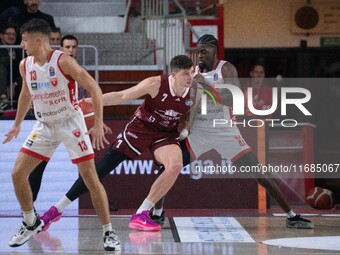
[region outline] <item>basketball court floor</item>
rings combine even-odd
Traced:
[[[0,210],[0,254],[42,254],[46,253],[55,254],[133,254],[208,254],[239,255],[250,254],[254,255],[285,254],[303,255],[330,254],[340,254],[340,210],[336,209],[325,211],[319,211],[307,209],[297,209],[304,212],[304,216],[313,221],[315,228],[310,230],[300,229],[289,229],[285,227],[285,216],[280,210],[272,209],[260,214],[255,210],[220,210],[166,210],[166,221],[161,232],[143,232],[129,229],[128,224],[133,210],[121,210],[111,213],[111,220],[121,241],[121,246],[118,251],[110,252],[104,251],[101,237],[102,232],[99,220],[91,210],[78,212],[74,211],[63,216],[60,221],[53,223],[48,231],[37,234],[21,247],[15,248],[8,247],[8,242],[12,235],[17,231],[21,221],[20,215],[14,216]]]

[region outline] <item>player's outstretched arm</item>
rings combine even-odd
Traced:
[[[22,88],[18,99],[18,103],[16,115],[15,120],[13,126],[10,131],[6,134],[5,135],[6,137],[2,144],[4,144],[10,141],[14,138],[16,138],[20,131],[20,126],[30,108],[31,102],[31,95],[27,86],[27,84],[25,78],[24,64],[24,60],[22,60],[19,67],[20,73],[22,77]]]
[[[154,76],[147,78],[142,81],[136,85],[128,89],[120,91],[114,92],[105,93],[103,96],[103,100],[104,106],[116,105],[124,103],[130,100],[134,100],[148,94],[149,95],[153,98],[154,97],[158,94],[159,89],[161,81],[161,80],[160,76]]]

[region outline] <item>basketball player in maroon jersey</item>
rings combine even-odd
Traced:
[[[191,111],[197,113],[195,118],[190,127],[190,134],[188,138],[192,153],[197,157],[213,148],[220,154],[222,158],[230,159],[235,166],[258,166],[260,165],[258,160],[242,137],[237,127],[225,129],[213,128],[209,126],[212,122],[211,119],[232,118],[229,113],[229,109],[224,109],[225,107],[232,106],[232,98],[227,91],[219,91],[224,104],[213,109],[214,105],[210,105],[207,111],[212,110],[208,115],[202,115],[200,109],[195,109],[196,105],[200,105],[199,103],[192,107]],[[199,72],[205,79],[205,81],[214,81],[214,83],[219,83],[223,82],[238,85],[238,76],[236,68],[229,62],[218,59],[218,40],[212,35],[206,34],[199,38],[197,44],[199,64],[196,68],[196,72]],[[277,202],[286,214],[286,227],[291,228],[299,228],[310,229],[314,227],[313,223],[294,212],[286,200],[281,190],[269,176],[260,174],[253,173],[252,175],[260,185],[264,187],[267,191]],[[151,216],[154,221],[160,223],[164,222],[163,199],[157,203]],[[234,137],[241,137],[243,141],[239,144]],[[188,161],[184,165],[191,164],[187,157],[182,157]],[[204,135],[201,134],[203,129]],[[185,147],[183,151],[185,154]]]
[[[181,121],[189,110],[192,104],[190,89],[192,82],[194,73],[191,59],[183,55],[179,55],[174,57],[171,61],[171,75],[163,75],[150,77],[142,81],[135,86],[122,91],[107,93],[103,95],[104,106],[113,105],[117,105],[127,101],[139,98],[146,95],[145,101],[136,111],[129,122],[117,137],[108,150],[105,156],[96,166],[98,175],[100,179],[107,175],[123,161],[127,159],[134,159],[140,155],[144,150],[149,149],[153,152],[154,157],[157,162],[165,166],[165,171],[159,176],[153,184],[147,197],[137,211],[132,217],[129,226],[130,228],[147,231],[161,230],[161,226],[153,222],[149,215],[149,211],[153,208],[156,202],[160,199],[168,192],[175,182],[183,166],[182,159],[182,153],[179,143],[179,135],[178,126]],[[62,212],[68,205],[82,194],[87,191],[82,178],[78,178],[66,195],[42,216],[47,226],[60,217]]]

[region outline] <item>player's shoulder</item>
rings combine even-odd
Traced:
[[[236,70],[235,66],[230,62],[225,60],[223,60],[224,64],[223,64],[222,68],[227,69],[235,69]]]
[[[149,77],[151,82],[158,83],[160,83],[162,78],[162,75],[156,75],[158,76],[153,76]]]
[[[159,76],[151,76],[145,79],[144,80],[144,84],[145,84],[150,87],[160,87],[161,83],[161,75],[157,75]]]
[[[25,64],[28,59],[28,57],[23,58],[20,62],[20,66],[22,65],[26,65]]]
[[[222,67],[222,71],[225,76],[226,74],[226,77],[234,77],[238,75],[237,73],[237,69],[236,68],[233,64],[228,61],[225,61]]]
[[[66,64],[73,64],[77,63],[75,59],[68,55],[60,51],[55,50],[54,54],[57,54],[58,59],[57,57],[58,64],[62,66]]]
[[[145,93],[150,95],[153,97],[158,93],[161,83],[161,81],[160,76],[151,76],[144,79],[144,80],[139,83],[135,89],[139,89],[144,91]]]

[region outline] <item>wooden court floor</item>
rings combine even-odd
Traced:
[[[168,210],[165,224],[160,232],[144,232],[131,230],[127,227],[132,211],[126,210],[120,210],[111,215],[111,220],[121,241],[120,249],[111,253],[103,250],[101,226],[98,219],[91,211],[66,213],[58,222],[53,223],[48,231],[37,234],[21,247],[13,248],[8,246],[9,239],[18,230],[21,220],[20,215],[9,215],[0,211],[0,254],[138,254],[207,254],[211,255],[220,254],[226,255],[243,254],[261,255],[278,254],[310,255],[323,254],[340,254],[340,210],[320,211],[308,211],[305,217],[313,221],[315,228],[310,230],[296,229],[289,229],[285,227],[285,217],[277,210],[271,210],[262,215],[253,210]]]

